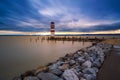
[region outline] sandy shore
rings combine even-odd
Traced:
[[[120,45],[120,38],[116,39],[108,39],[102,42],[105,43],[115,45]]]

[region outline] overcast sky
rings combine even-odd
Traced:
[[[27,32],[32,32],[41,31],[39,32],[45,31],[49,31],[50,27],[49,26],[51,21],[55,21],[56,31],[63,31],[67,32],[71,31],[78,32],[83,32],[100,31],[119,30],[120,28],[120,0],[0,0],[0,30],[18,31]]]

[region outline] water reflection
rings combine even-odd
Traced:
[[[44,65],[50,62],[53,62],[58,59],[58,58],[63,56],[68,53],[75,52],[75,51],[80,49],[81,48],[86,47],[92,44],[89,42],[85,42],[83,46],[82,42],[70,41],[59,41],[55,40],[55,41],[46,40],[46,38],[45,37],[33,36],[0,36],[0,53],[1,51],[0,58],[0,65],[1,63],[0,70],[0,77],[4,79],[5,80],[11,80],[12,77],[21,73],[25,71],[30,70],[37,67],[41,65]]]

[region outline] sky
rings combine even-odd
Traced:
[[[50,30],[50,22],[53,21],[55,22],[55,30],[58,32],[92,32],[107,31],[105,32],[114,31],[119,31],[120,29],[120,0],[0,0],[0,31],[6,31],[11,32],[9,31],[22,32],[46,32]]]

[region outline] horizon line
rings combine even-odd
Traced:
[[[83,34],[81,35],[86,34],[120,34],[120,29],[116,30],[104,31],[100,31],[86,32],[69,32],[65,31],[67,32],[59,31],[55,32],[55,35],[79,35]],[[0,35],[50,35],[50,32],[47,31],[41,32],[36,31],[38,32],[28,32],[18,31],[14,31],[10,30],[12,31],[8,30],[0,30]]]

